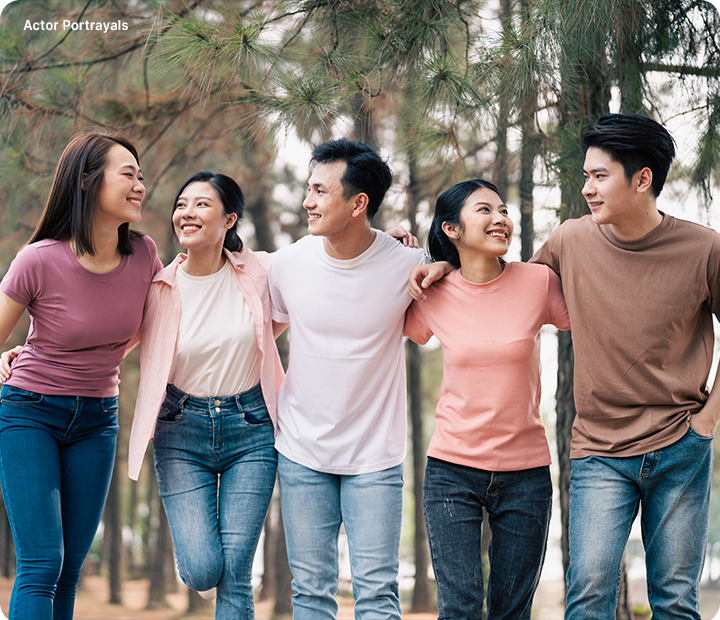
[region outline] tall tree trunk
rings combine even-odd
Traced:
[[[122,474],[119,473],[120,469],[117,465],[118,456],[116,452],[116,464],[113,470],[112,477],[105,510],[105,524],[104,535],[109,538],[108,551],[108,563],[110,594],[109,603],[120,605],[122,601],[122,556],[123,552],[122,537]]]
[[[526,86],[521,103],[520,114],[520,121],[522,132],[522,138],[520,164],[520,181],[519,186],[521,221],[521,261],[528,262],[534,253],[534,227],[533,218],[534,204],[533,200],[534,180],[534,169],[538,138],[535,129],[535,112],[537,105],[537,96],[535,83]],[[529,0],[521,0],[521,8],[520,12],[524,36],[528,34],[531,17],[530,13],[531,9]]]
[[[507,134],[509,126],[509,118],[512,106],[508,96],[502,95],[499,102],[496,138],[496,154],[493,169],[493,182],[498,188],[502,197],[506,200],[509,188],[509,155],[507,141]],[[500,0],[500,20],[504,36],[510,36],[512,29],[512,0]]]
[[[149,592],[147,609],[156,609],[169,607],[166,598],[169,579],[174,579],[174,575],[169,575],[167,568],[167,557],[168,553],[172,553],[172,546],[167,519],[162,502],[159,502],[159,521],[156,532],[157,535],[154,552],[151,559],[150,566],[151,566]]]
[[[284,528],[282,518],[282,507],[279,503],[279,517],[277,532],[277,538],[275,564],[276,584],[276,595],[274,609],[274,615],[280,615],[292,613],[291,594],[291,586],[292,576],[288,561],[286,549]]]
[[[429,555],[422,504],[425,458],[425,446],[422,413],[421,374],[421,356],[419,346],[415,343],[408,340],[406,344],[407,358],[407,376],[412,442],[414,511],[414,544],[415,572],[411,611],[417,613],[432,611],[432,607],[428,575]],[[409,159],[409,182],[407,198],[409,224],[411,233],[417,236],[417,207],[420,200],[420,184],[417,171],[417,162],[411,153]]]

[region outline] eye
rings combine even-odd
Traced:
[[[185,207],[185,204],[181,203],[177,203],[175,207],[176,211],[177,210],[181,209]]]
[[[481,206],[483,207],[479,207],[478,210],[480,212],[490,212],[490,211],[489,207],[485,206]]]
[[[509,215],[509,211],[506,209],[502,209],[501,212],[502,215],[507,216]]]

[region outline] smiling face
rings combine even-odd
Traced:
[[[134,156],[123,145],[117,144],[108,149],[106,160],[106,165],[103,172],[103,179],[96,195],[95,202],[95,222],[107,222],[113,226],[140,221],[142,201],[145,195],[145,187],[142,182],[142,173]]]
[[[215,188],[208,182],[196,182],[188,185],[182,192],[176,203],[172,218],[175,233],[181,246],[191,251],[205,249],[220,252],[225,238],[226,232],[234,226],[237,220],[236,213],[227,214]]]
[[[308,229],[309,233],[316,236],[331,237],[339,235],[348,230],[357,214],[355,209],[358,195],[345,198],[341,180],[347,166],[345,162],[340,161],[316,165],[308,182],[308,192],[303,204],[308,213]],[[365,216],[364,210],[360,215]]]
[[[508,214],[508,210],[498,194],[487,188],[480,188],[474,192],[466,199],[460,212],[460,224],[443,223],[443,231],[456,244],[462,263],[462,256],[464,252],[482,253],[490,257],[500,257],[507,253],[512,237],[514,226]]]
[[[587,150],[583,170],[585,182],[582,193],[591,211],[593,222],[598,225],[603,224],[618,226],[631,215],[631,208],[636,198],[635,185],[635,179],[642,171],[638,172],[629,183],[621,163],[613,160],[609,154],[598,148],[592,147]]]

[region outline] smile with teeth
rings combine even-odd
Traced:
[[[140,199],[130,198],[129,201],[130,202],[136,206],[139,207],[141,206],[141,201]]]
[[[184,232],[193,232],[199,230],[200,230],[200,226],[192,224],[186,224],[181,226],[181,230]]]
[[[311,220],[316,219],[320,219],[321,215],[316,213],[308,213],[308,218]]]
[[[498,230],[492,230],[494,231],[489,231],[487,234],[492,237],[504,239],[508,238],[507,237],[507,232]]]

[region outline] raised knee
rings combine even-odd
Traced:
[[[198,558],[190,560],[182,560],[176,558],[179,573],[182,580],[186,585],[192,589],[199,591],[209,590],[217,586],[222,576],[224,567],[221,559],[213,561],[212,558]]]

